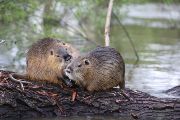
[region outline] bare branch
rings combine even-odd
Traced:
[[[97,42],[93,40],[88,37],[88,33],[87,33],[85,28],[84,27],[82,23],[83,19],[83,17],[80,21],[78,18],[78,17],[72,9],[71,8],[71,12],[72,12],[74,17],[78,20],[79,20],[78,23],[79,28],[80,28],[79,32],[80,34],[79,35],[87,41],[88,41],[96,45],[98,45],[98,43]]]
[[[139,61],[139,57],[136,49],[132,39],[129,34],[126,28],[121,22],[118,17],[113,11],[112,13],[113,15],[118,22],[122,27],[122,28],[124,31],[129,41],[132,46],[132,47],[137,59],[136,61]]]
[[[84,34],[84,32],[80,30],[77,29],[79,28],[76,28],[71,25],[67,22],[63,21],[64,23],[67,27],[64,27],[65,30],[66,28],[66,30],[71,32],[75,34],[79,37],[86,40],[87,41],[88,41],[96,45],[97,45],[99,44],[94,41],[90,39],[85,35],[87,34]]]
[[[110,42],[110,36],[109,38],[110,31],[110,27],[111,15],[113,4],[113,0],[110,0],[109,3],[107,14],[105,28],[105,46],[109,46]]]

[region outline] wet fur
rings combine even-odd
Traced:
[[[68,54],[69,54],[74,58],[78,56],[78,51],[69,44],[63,42],[56,39],[50,38],[44,38],[33,44],[29,50],[28,51],[26,57],[26,61],[27,65],[26,70],[26,74],[22,75],[14,74],[13,76],[17,78],[26,79],[34,81],[40,81],[58,84],[62,84],[63,70],[67,65],[70,61],[65,61],[62,57],[60,53],[57,52],[60,51],[61,53],[60,49],[65,50],[66,50]]]
[[[120,54],[120,53],[115,50],[114,48],[106,47],[98,47],[86,55],[78,58],[74,60],[71,64],[67,66],[67,69],[72,69],[72,74],[67,74],[67,76],[70,76],[76,83],[77,84],[85,88],[89,91],[95,91],[106,90],[108,89],[119,85],[121,89],[125,87],[125,82],[124,78],[125,74],[125,65],[123,59]],[[88,65],[85,64],[85,60],[87,60],[91,63]],[[81,65],[81,67],[78,67],[78,65]]]

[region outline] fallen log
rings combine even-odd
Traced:
[[[102,92],[91,93],[78,89],[78,95],[73,103],[71,100],[70,101],[72,90],[73,89],[69,88],[64,89],[59,86],[55,85],[38,83],[26,84],[24,86],[24,90],[21,89],[19,84],[9,79],[9,71],[4,71],[0,70],[0,119],[20,119],[42,117],[52,117],[59,116],[57,117],[80,116],[84,116],[89,115],[87,116],[102,115],[112,115],[124,118],[137,119],[164,119],[162,120],[180,119],[180,97],[176,98],[159,98],[155,97],[143,92],[139,91],[134,91],[130,89],[126,88],[125,91],[131,98],[132,100],[128,99],[121,94],[118,89],[115,88],[111,90]]]
[[[166,94],[172,95],[180,97],[180,85],[175,87],[174,87],[165,91]]]

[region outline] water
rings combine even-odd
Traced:
[[[134,42],[140,58],[139,62],[135,63],[134,56],[132,59],[132,55],[129,45],[127,45],[127,39],[118,44],[125,44],[126,48],[123,49],[122,52],[126,58],[126,62],[129,64],[126,64],[126,86],[130,88],[139,90],[144,91],[152,95],[159,97],[176,97],[163,94],[164,91],[180,84],[180,68],[178,67],[180,64],[179,57],[180,59],[180,31],[179,27],[180,19],[180,9],[179,5],[148,4],[141,5],[137,4],[127,5],[122,6],[121,11],[126,13],[127,16],[122,19],[122,23],[127,25],[127,29],[132,38]],[[123,33],[123,30],[119,31],[117,26],[113,30]],[[117,37],[122,38],[122,34]],[[112,41],[116,44],[117,40]],[[113,44],[116,47],[120,49],[118,46]],[[175,20],[177,22],[171,22]],[[122,49],[123,45],[120,45]]]
[[[178,4],[169,4],[171,5],[166,4],[156,3],[157,4],[152,3],[148,3],[146,4],[142,4],[144,5],[139,4],[123,5],[120,10],[122,13],[126,13],[127,17],[124,17],[123,22],[124,24],[128,24],[145,25],[151,27],[153,27],[158,28],[156,27],[162,28],[166,28],[175,27],[180,28],[180,24],[176,24],[176,23],[172,21],[179,21],[180,17],[180,8]]]
[[[162,93],[166,90],[169,89],[178,85],[180,85],[180,68],[178,67],[180,64],[179,60],[180,56],[180,38],[179,40],[180,30],[158,28],[139,26],[128,26],[127,29],[132,38],[139,55],[140,59],[140,61],[136,62],[136,58],[134,54],[131,46],[128,40],[129,39],[124,39],[124,40],[118,43],[118,40],[114,39],[113,38],[115,44],[111,44],[117,48],[119,48],[122,54],[125,58],[126,64],[126,86],[130,88],[143,91],[155,96],[160,97],[176,97],[174,96],[170,96]],[[118,31],[123,33],[123,31],[116,30],[120,28],[115,27],[114,30]],[[118,34],[118,38],[122,38],[123,34],[119,35]]]
[[[162,92],[173,87],[180,84],[180,76],[179,78],[180,72],[180,67],[176,67],[180,65],[179,59],[180,57],[180,42],[176,42],[178,43],[174,45],[163,45],[158,43],[154,43],[148,44],[144,51],[140,52],[139,51],[140,59],[141,59],[139,65],[138,63],[134,65],[130,64],[127,65],[127,69],[130,71],[127,74],[127,87],[144,91],[158,97],[168,97],[168,96]],[[169,97],[172,97],[173,96],[169,96]]]

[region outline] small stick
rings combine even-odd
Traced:
[[[24,90],[24,86],[23,83],[30,84],[32,82],[24,81],[21,79],[18,80],[13,77],[12,74],[9,74],[10,79],[13,81],[20,83],[21,89]]]
[[[117,15],[112,11],[112,14],[118,22],[122,27],[122,28],[124,31],[132,47],[137,59],[136,61],[138,62],[139,60],[139,56],[134,44],[132,39],[129,33],[126,28],[121,22]]]
[[[74,102],[76,98],[77,94],[77,91],[75,90],[73,90],[71,98],[71,101]]]

